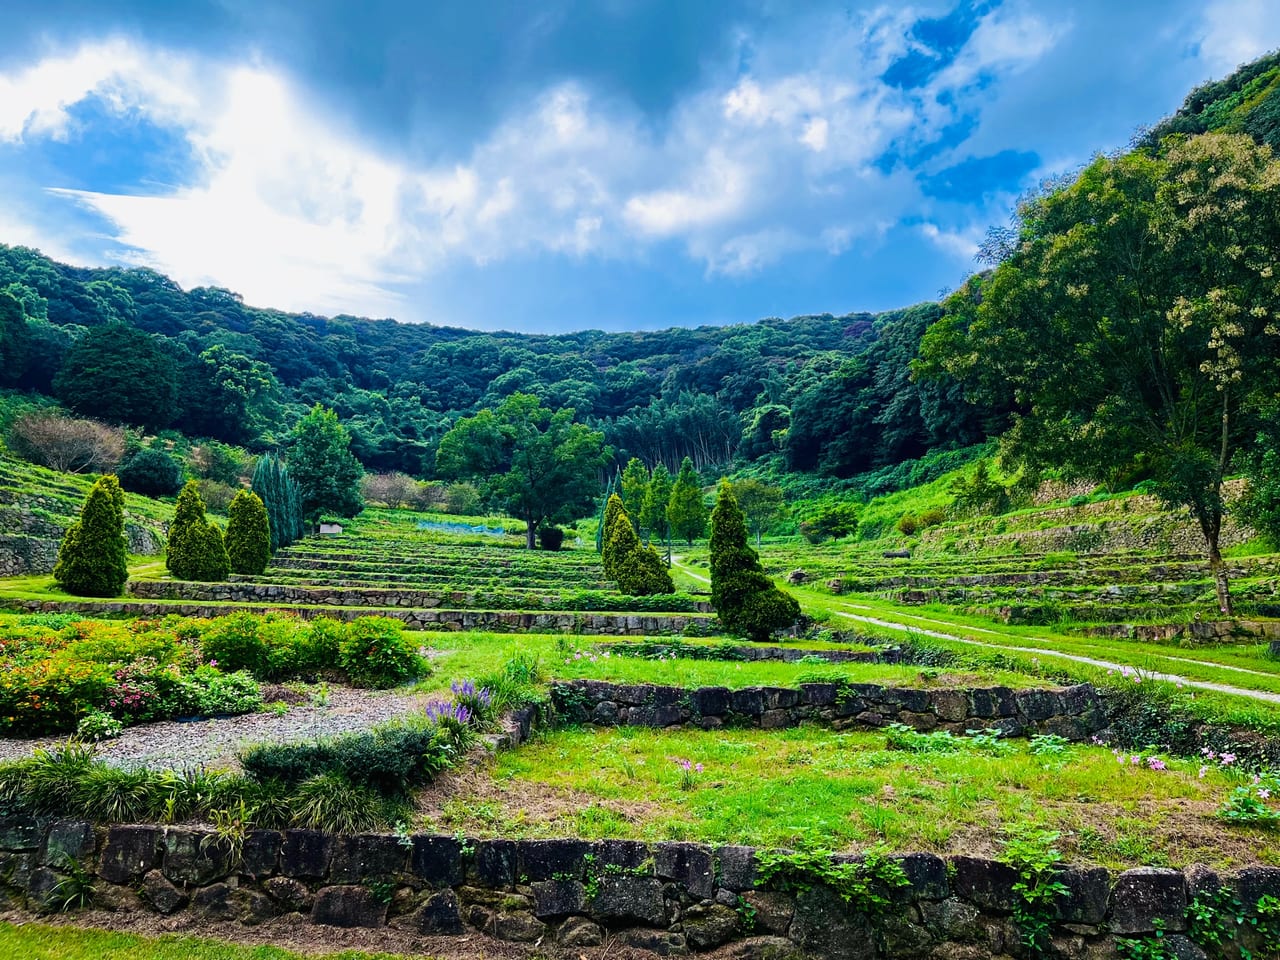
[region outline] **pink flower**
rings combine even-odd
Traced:
[[[694,768],[698,773],[702,773],[704,768],[702,763],[697,763]]]
[[[1233,764],[1236,759],[1236,755],[1232,753],[1222,753],[1219,758],[1221,765],[1228,766]]]
[[[1201,766],[1198,773],[1198,778],[1203,779],[1206,775],[1208,771],[1208,766]]]
[[[1257,792],[1259,798],[1265,800],[1270,799],[1271,793],[1270,789],[1264,788],[1260,788]]]
[[[1147,760],[1149,768],[1155,771],[1163,771],[1167,769],[1167,767],[1164,761],[1158,758],[1152,757]]]

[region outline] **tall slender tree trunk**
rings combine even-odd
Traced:
[[[532,550],[536,549],[537,521],[526,518],[526,543],[527,549]]]
[[[1224,616],[1230,617],[1234,615],[1229,585],[1229,576],[1220,551],[1221,510],[1200,513],[1197,518],[1205,540],[1211,573],[1214,581],[1216,595],[1220,612]]]

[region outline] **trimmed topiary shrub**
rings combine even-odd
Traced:
[[[231,570],[237,574],[258,575],[265,570],[271,555],[271,540],[268,515],[262,499],[251,491],[241,490],[233,498],[228,509],[228,524],[225,542]]]
[[[123,494],[115,476],[108,475],[98,479],[87,496],[78,520],[68,528],[61,543],[54,571],[54,580],[67,592],[80,596],[111,597],[120,595],[128,576],[127,558],[123,518]]]
[[[170,527],[166,559],[166,566],[172,575],[181,580],[211,582],[225,580],[230,573],[230,563],[221,532],[205,519],[204,506],[196,481],[188,481],[179,496],[174,520]]]
[[[651,546],[643,546],[635,532],[634,526],[616,493],[610,499],[606,515],[612,514],[605,532],[604,552],[610,559],[612,574],[620,592],[632,596],[643,596],[674,593],[674,584],[662,561]]]
[[[403,633],[403,625],[400,621],[384,617],[362,617],[352,622],[347,629],[346,636],[340,641],[338,663],[353,685],[381,689],[393,687],[425,673],[425,665]]]
[[[124,459],[118,471],[119,482],[124,490],[148,496],[171,496],[178,492],[182,485],[182,466],[164,450],[149,448],[140,448]]]
[[[565,535],[563,530],[557,527],[548,527],[539,531],[539,543],[542,550],[549,551],[558,551],[561,549]]]
[[[765,574],[757,553],[748,546],[745,518],[737,503],[728,480],[722,480],[711,516],[710,565],[712,604],[726,629],[745,634],[752,641],[766,641],[773,632],[792,626],[800,617],[799,604],[791,595],[777,588]]]
[[[610,542],[609,533],[619,515],[625,515],[625,510],[620,496],[611,493],[607,501],[602,522],[602,537],[601,560],[605,576],[609,579],[615,579],[616,545]]]

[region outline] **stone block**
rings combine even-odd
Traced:
[[[868,917],[860,912],[852,911],[834,891],[824,885],[817,885],[797,895],[794,915],[789,937],[808,954],[820,956],[829,960],[875,960],[877,955],[876,940]]]
[[[187,904],[188,898],[170,882],[160,870],[151,870],[143,877],[139,893],[143,900],[157,912],[166,915],[171,914]]]
[[[76,821],[58,821],[51,824],[43,843],[41,859],[45,865],[56,866],[68,860],[82,862],[92,857],[96,847],[96,836],[92,825],[86,822]]]
[[[762,687],[761,692],[764,710],[786,710],[801,704],[801,692],[795,688],[781,687]]]
[[[1064,871],[1059,878],[1069,892],[1056,903],[1056,918],[1065,922],[1090,925],[1100,925],[1106,916],[1110,892],[1110,872],[1104,867],[1091,868],[1074,868]]]
[[[16,852],[35,851],[41,846],[41,832],[39,823],[33,818],[18,817],[0,821],[0,851]]]
[[[648,845],[642,841],[624,840],[602,840],[592,844],[597,864],[611,864],[622,870],[633,873],[644,870],[651,874],[653,863],[653,852]]]
[[[462,883],[464,877],[462,846],[460,840],[454,837],[435,835],[415,835],[412,840],[410,860],[413,875],[437,887],[452,886]]]
[[[309,911],[312,903],[312,895],[307,886],[300,881],[289,877],[278,876],[267,879],[263,884],[263,888],[270,897],[288,911],[301,912]]]
[[[690,700],[692,710],[705,717],[715,716],[719,717],[724,715],[730,708],[730,690],[725,687],[701,687],[691,691]]]
[[[749,717],[760,717],[765,710],[763,690],[758,687],[748,687],[730,692],[730,709],[733,713]]]
[[[660,956],[682,956],[688,953],[685,937],[681,934],[664,931],[637,929],[624,930],[620,938],[626,946],[650,952]]]
[[[333,837],[325,833],[311,830],[287,830],[284,834],[280,858],[281,873],[286,876],[302,879],[323,879],[327,876],[333,852]]]
[[[349,884],[398,877],[406,870],[409,850],[396,836],[374,834],[336,838],[329,873],[329,881],[335,884]]]
[[[517,875],[520,882],[545,881],[556,879],[582,879],[585,874],[585,856],[591,852],[591,845],[586,841],[574,839],[551,839],[547,840],[527,840],[518,842]]]
[[[232,900],[232,888],[225,883],[216,883],[198,890],[192,895],[191,902],[192,911],[200,918],[214,920],[232,920],[236,914],[236,908]]]
[[[586,896],[584,884],[576,880],[561,880],[537,880],[531,884],[534,903],[534,915],[540,919],[560,917],[583,913],[586,906]]]
[[[604,940],[604,932],[600,926],[584,917],[571,917],[561,924],[556,933],[556,942],[561,946],[567,948],[574,948],[593,947],[602,945]]]
[[[950,888],[945,860],[935,855],[926,853],[912,853],[891,857],[903,870],[911,886],[902,889],[907,898],[914,900],[942,900],[950,895]]]
[[[946,722],[961,722],[967,718],[969,711],[969,705],[968,698],[964,692],[956,690],[938,690],[930,692],[930,701],[933,712],[939,720]]]
[[[1143,867],[1125,871],[1117,879],[1110,896],[1108,924],[1112,932],[1123,935],[1152,933],[1156,928],[1155,920],[1163,921],[1165,932],[1179,932],[1185,930],[1186,880],[1182,873],[1173,869]]]
[[[1007,687],[976,688],[969,693],[970,708],[969,713],[970,718],[989,719],[1015,716],[1017,708],[1013,690]]]
[[[279,867],[283,836],[279,831],[267,830],[251,830],[246,836],[241,855],[240,872],[256,878],[268,877],[276,873]]]
[[[836,703],[839,692],[839,685],[832,683],[804,683],[800,685],[801,703],[812,706],[831,706]]]
[[[518,847],[515,841],[507,840],[485,840],[476,842],[474,858],[468,874],[481,886],[497,889],[510,889],[514,887],[517,876]]]
[[[484,931],[497,939],[511,942],[532,943],[542,939],[547,931],[547,925],[526,912],[498,912],[491,916]]]
[[[619,877],[607,876],[600,881],[599,888],[589,905],[589,911],[593,918],[609,923],[639,922],[652,926],[666,926],[666,917],[661,880],[651,877],[623,876]]]
[[[674,881],[682,886],[696,899],[709,899],[713,896],[715,883],[714,867],[710,848],[699,844],[683,842],[665,842],[654,845],[655,872],[658,877]]]
[[[418,915],[418,926],[421,932],[428,934],[457,934],[463,931],[459,897],[452,889],[446,888],[431,895],[424,904]]]
[[[228,850],[213,832],[170,827],[166,832],[163,841],[163,873],[170,881],[187,886],[205,886],[216,880],[225,878],[231,871]]]
[[[111,883],[121,884],[133,882],[158,865],[162,832],[159,828],[146,826],[117,826],[110,829],[101,855],[98,873],[101,878]]]
[[[1018,715],[1030,721],[1043,721],[1061,713],[1062,705],[1060,700],[1054,691],[1038,689],[1019,690],[1015,695]]]
[[[312,923],[347,928],[374,928],[385,926],[388,904],[376,898],[367,887],[354,885],[336,885],[326,887],[317,892],[311,912]]]
[[[1234,883],[1237,895],[1245,912],[1250,916],[1257,916],[1257,904],[1262,897],[1280,898],[1280,868],[1255,866],[1242,868],[1235,873]]]
[[[952,858],[954,873],[952,888],[957,895],[973,903],[984,910],[1001,913],[1010,913],[1019,900],[1013,889],[1014,884],[1018,882],[1018,875],[1013,868],[1000,862],[983,859],[958,856]]]
[[[708,950],[722,945],[739,936],[742,928],[741,919],[736,911],[726,906],[714,904],[709,906],[696,905],[685,911],[682,921],[683,932],[686,938],[688,946],[695,950]]]
[[[754,913],[755,924],[759,928],[780,935],[786,935],[789,929],[795,914],[795,903],[793,897],[780,892],[755,890],[743,893],[742,898]]]
[[[715,863],[720,885],[728,890],[739,892],[754,889],[757,876],[757,865],[754,848],[746,846],[726,845],[718,848],[715,852]]]

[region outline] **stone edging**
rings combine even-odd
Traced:
[[[943,729],[962,734],[969,729],[996,728],[1008,737],[1050,732],[1074,741],[1086,740],[1108,725],[1107,711],[1097,690],[1089,683],[1069,687],[1016,690],[1005,687],[924,690],[864,684],[806,683],[797,688],[751,687],[735,690],[723,687],[682,688],[649,684],[621,684],[591,680],[554,681],[549,687],[557,713],[575,722],[658,727],[693,726],[711,730],[730,723],[776,729],[808,722],[826,723],[836,729],[881,727],[896,721],[920,730]]]
[[[891,905],[873,914],[860,913],[822,883],[787,891],[758,885],[758,852],[749,847],[611,840],[485,840],[439,835],[381,835],[335,836],[308,830],[250,830],[237,856],[203,828],[146,825],[97,827],[87,822],[21,820],[0,823],[0,862],[4,867],[4,889],[16,904],[35,910],[63,878],[68,858],[76,860],[93,879],[95,906],[117,912],[148,912],[254,924],[276,916],[301,915],[314,923],[348,927],[395,927],[436,935],[486,934],[499,939],[579,948],[601,944],[607,930],[625,943],[669,956],[710,949],[745,938],[740,956],[758,958],[806,955],[848,960],[1021,955],[1011,915],[1018,901],[1016,872],[1004,863],[963,856],[945,858],[921,853],[894,856],[910,885],[888,892]],[[1107,955],[1112,935],[1145,936],[1163,928],[1168,946],[1191,949],[1177,956],[1198,956],[1183,934],[1187,904],[1195,895],[1227,888],[1251,911],[1263,895],[1280,896],[1280,868],[1249,867],[1224,876],[1207,870],[1133,869],[1116,875],[1100,868],[1066,868],[1058,875],[1068,891],[1054,907],[1053,955],[1072,960]]]

